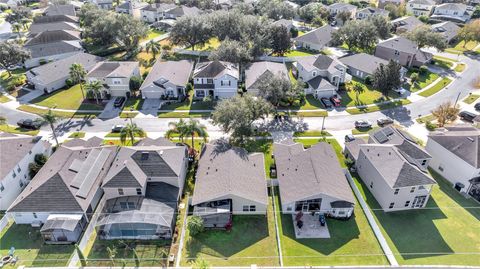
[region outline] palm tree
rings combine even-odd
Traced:
[[[188,134],[187,131],[186,127],[187,123],[182,119],[181,119],[177,122],[170,122],[169,125],[170,129],[166,132],[165,136],[170,139],[173,135],[178,135],[178,136],[183,144],[184,140],[184,137]]]
[[[206,126],[202,124],[197,120],[190,118],[186,125],[186,133],[189,134],[190,134],[192,141],[191,145],[193,149],[195,149],[194,144],[194,139],[195,135],[201,137],[206,141],[208,134],[206,130]]]
[[[151,51],[153,55],[152,62],[155,59],[157,54],[161,52],[161,47],[160,43],[153,41],[155,40],[150,40],[146,45],[146,52],[149,53]]]
[[[16,32],[18,36],[19,39],[20,37],[20,31],[22,26],[18,23],[13,23],[11,27],[13,32]]]
[[[123,145],[126,142],[127,138],[130,138],[132,146],[134,144],[135,140],[134,140],[136,136],[142,138],[146,136],[146,134],[144,130],[136,125],[135,123],[127,123],[125,127],[121,130],[120,135],[120,139]]]
[[[103,87],[102,83],[100,81],[96,80],[88,83],[85,88],[86,88],[87,92],[92,94],[96,100],[97,104],[99,103],[99,95],[101,95],[101,90]]]
[[[356,99],[356,103],[359,104],[360,104],[359,95],[365,91],[364,87],[360,84],[358,83],[354,83],[352,87],[352,89],[355,93]]]
[[[81,89],[83,99],[85,99],[85,96],[83,88],[83,82],[85,79],[87,73],[83,66],[81,64],[75,63],[71,65],[70,68],[69,74],[70,78],[74,84],[80,84],[80,91]]]
[[[59,144],[55,130],[55,126],[53,125],[61,118],[56,115],[55,115],[51,109],[49,109],[48,112],[42,115],[41,114],[42,125],[49,125],[52,131],[54,139],[55,139],[57,147]]]

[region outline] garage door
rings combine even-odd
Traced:
[[[162,94],[161,92],[157,91],[149,91],[151,92],[146,91],[142,91],[142,96],[146,99],[160,99]]]

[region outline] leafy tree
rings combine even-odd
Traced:
[[[215,3],[215,1],[207,0],[179,0],[179,2],[181,5],[185,5],[191,7],[195,6],[196,7],[200,9],[214,9],[216,8]]]
[[[126,14],[116,14],[116,24],[119,24],[118,30],[116,33],[116,39],[118,44],[126,48],[127,51],[131,51],[137,48],[138,45],[141,38],[143,38],[147,36],[148,29],[144,22],[131,16]]]
[[[411,83],[414,84],[419,80],[419,74],[415,72],[416,73],[412,73],[410,76]]]
[[[243,14],[226,11],[221,10],[221,11],[212,12],[209,16],[205,17],[205,20],[207,20],[211,26],[213,36],[217,36],[219,40],[224,40],[228,38],[235,40],[240,40],[242,36],[243,32]]]
[[[194,236],[201,233],[205,230],[204,223],[203,219],[199,216],[192,216],[188,219],[187,226],[190,235]]]
[[[132,76],[129,81],[129,87],[130,91],[135,92],[139,90],[143,82],[143,79],[141,77],[137,76]]]
[[[18,23],[21,24],[23,19],[31,19],[32,17],[32,13],[30,9],[24,6],[17,6],[12,8],[12,12],[7,15],[5,19],[8,22],[12,24]]]
[[[373,75],[373,87],[381,91],[384,96],[388,96],[388,92],[401,86],[401,74],[400,76],[401,65],[400,65],[392,60],[391,61],[386,65],[381,64],[375,71]]]
[[[173,44],[184,46],[189,46],[194,50],[196,45],[204,46],[211,37],[211,28],[204,16],[183,16],[178,19],[176,23],[172,28],[170,35],[170,39]]]
[[[356,49],[367,51],[371,51],[377,43],[378,39],[377,34],[377,30],[374,24],[369,20],[357,20],[355,21],[349,21],[342,27],[338,30],[332,34],[332,39],[334,44],[341,44],[345,43],[349,50]]]
[[[220,126],[225,133],[231,133],[231,136],[235,139],[239,139],[243,142],[244,137],[249,136],[253,134],[253,123],[257,120],[265,118],[273,111],[273,106],[262,98],[257,98],[247,94],[243,96],[236,96],[232,98],[224,100],[217,104],[213,113],[212,114],[213,123]]]
[[[151,40],[145,45],[146,51],[147,53],[152,52],[152,62],[155,58],[156,60],[156,55],[160,53],[162,49],[160,43],[153,41],[155,40]]]
[[[304,100],[305,96],[304,86],[304,82],[303,81],[299,79],[299,80],[292,82],[289,89],[285,92],[284,101],[290,106],[291,106],[298,100]]]
[[[69,74],[71,81],[75,84],[80,84],[80,88],[82,95],[83,99],[85,99],[85,96],[83,87],[83,83],[87,74],[86,70],[84,68],[81,64],[75,63],[70,66],[70,69]]]
[[[269,102],[275,106],[278,106],[282,100],[286,99],[286,93],[291,90],[292,85],[289,80],[279,75],[273,75],[275,76],[270,76],[262,78],[258,83],[258,87],[259,95]]]
[[[429,19],[429,17],[424,15],[422,15],[418,17],[419,20],[424,23],[428,23]]]
[[[12,31],[17,33],[18,38],[20,38],[20,33],[22,26],[18,23],[14,23],[11,25]]]
[[[431,111],[432,115],[436,118],[439,127],[443,127],[444,126],[450,122],[454,122],[457,118],[457,116],[460,110],[459,110],[458,106],[454,106],[451,101],[446,101],[438,106],[438,107]]]
[[[434,47],[442,52],[447,46],[447,44],[445,39],[441,33],[433,31],[428,25],[422,25],[417,27],[411,31],[408,31],[404,36],[413,41],[417,44],[418,48],[422,48],[426,46],[430,47]]]
[[[241,64],[240,65],[251,60],[252,58],[249,53],[249,51],[247,47],[239,41],[232,40],[228,39],[224,40],[218,48],[210,53],[209,59],[213,61],[217,60],[226,61],[234,63]]]
[[[87,265],[87,261],[82,251],[79,247],[78,244],[75,244],[75,248],[82,267],[86,267]]]
[[[271,46],[272,52],[282,56],[287,52],[289,51],[292,45],[291,39],[291,35],[287,28],[285,26],[281,25],[273,25],[270,30],[271,36]]]
[[[52,134],[56,143],[56,144],[58,148],[59,143],[57,137],[57,135],[55,131],[55,123],[57,123],[60,119],[60,117],[54,114],[52,110],[50,108],[47,113],[40,115],[41,119],[42,125],[49,125],[52,131]]]
[[[464,41],[464,48],[468,42],[473,41],[480,42],[480,19],[476,19],[468,23],[459,31],[458,36],[459,39]]]
[[[296,10],[286,2],[279,0],[260,0],[257,4],[257,9],[259,13],[266,16],[271,19],[275,20],[284,19],[290,19],[294,18],[296,14]]]
[[[86,87],[87,94],[89,94],[94,97],[98,105],[99,103],[99,98],[101,95],[101,90],[103,87],[102,83],[100,81],[96,80],[94,81],[92,81],[86,84],[85,89]]]
[[[43,166],[46,162],[48,159],[48,157],[46,155],[42,154],[36,154],[34,158],[34,162],[30,163],[29,166],[29,174],[30,178],[33,178]]]
[[[127,123],[125,127],[120,131],[120,140],[124,145],[129,137],[132,146],[133,144],[134,146],[135,138],[136,137],[140,137],[142,138],[146,136],[145,132],[142,128],[138,127],[136,123],[130,122],[132,123]]]
[[[381,39],[386,39],[390,37],[390,32],[392,28],[390,21],[386,18],[382,16],[371,16],[371,17],[367,19],[372,22],[376,29],[378,37]]]
[[[316,19],[324,20],[328,19],[329,15],[329,13],[327,9],[320,3],[313,2],[306,5],[298,9],[298,13],[299,17],[305,21],[305,22],[310,23],[314,21]]]
[[[336,16],[336,19],[341,21],[342,23],[343,24],[348,21],[352,19],[352,14],[350,12],[346,11],[340,11],[342,12],[338,12]]]
[[[0,65],[1,69],[5,69],[9,75],[9,78],[12,74],[8,67],[10,67],[23,62],[30,58],[30,52],[19,44],[14,42],[3,41],[5,42],[0,42]]]
[[[398,6],[394,4],[388,4],[383,8],[388,11],[389,11],[389,16],[392,20],[406,15],[406,9],[404,4]]]

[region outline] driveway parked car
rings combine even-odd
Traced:
[[[111,130],[112,133],[117,133],[121,132],[121,131],[124,127],[124,125],[114,125]]]
[[[401,88],[395,88],[394,90],[396,93],[400,95],[404,95],[407,91],[403,88],[399,87]]]
[[[327,108],[332,108],[333,106],[332,102],[328,99],[328,98],[325,97],[321,98],[321,101],[323,105]]]
[[[356,139],[355,138],[352,134],[346,134],[344,140],[345,138],[345,142],[350,142]]]
[[[474,106],[475,110],[480,111],[480,101],[478,104],[477,102]]]
[[[124,97],[116,97],[115,101],[114,102],[114,107],[121,107],[125,101],[127,99]]]
[[[388,117],[383,117],[385,118],[381,118],[377,119],[377,124],[382,127],[389,124],[393,124],[394,123],[393,119],[392,119]]]
[[[36,130],[40,129],[40,128],[42,124],[41,120],[39,119],[34,120],[30,119],[22,119],[17,122],[17,125],[22,128]]]
[[[477,117],[478,116],[474,113],[467,111],[463,111],[459,113],[459,116],[462,120],[470,122],[473,122],[475,117]]]
[[[355,127],[359,129],[362,128],[370,128],[372,127],[372,123],[370,121],[366,120],[357,120],[359,121],[355,121]]]
[[[330,100],[336,108],[337,107],[341,106],[341,100],[336,96],[332,96],[330,99]]]

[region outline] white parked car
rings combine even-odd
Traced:
[[[397,94],[402,95],[406,94],[407,90],[401,87],[399,88],[394,89],[394,90]]]

